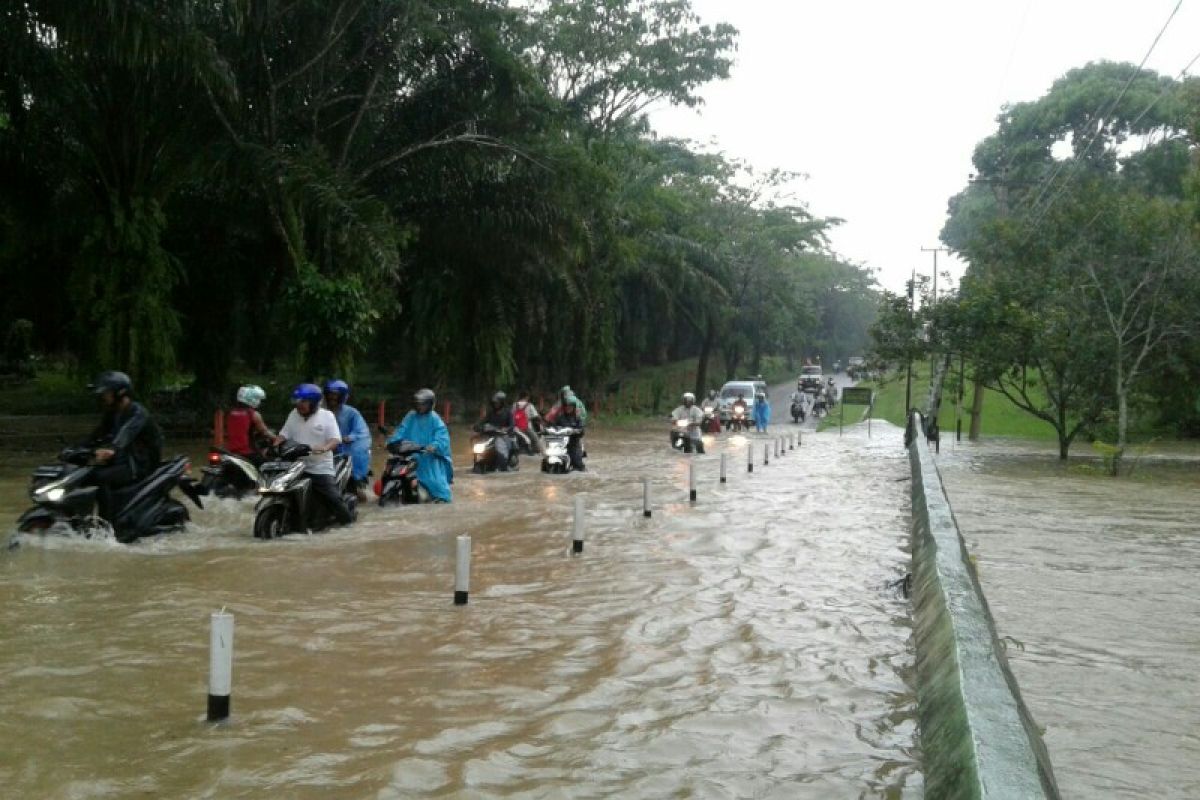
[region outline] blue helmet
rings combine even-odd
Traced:
[[[350,391],[350,386],[344,381],[339,379],[337,380],[330,380],[325,383],[324,388],[324,393],[336,392],[344,402]]]
[[[320,402],[322,395],[321,389],[317,385],[309,383],[302,383],[295,388],[290,396],[293,402],[303,401],[308,401],[314,405]]]

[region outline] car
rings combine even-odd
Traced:
[[[730,417],[730,410],[735,400],[740,396],[745,400],[748,412],[752,407],[756,393],[766,393],[768,389],[767,384],[760,380],[736,380],[727,382],[723,385],[718,398],[718,415],[721,422],[727,424]]]
[[[847,374],[852,378],[856,379],[861,375],[865,373],[865,358],[860,356],[856,356],[847,358]]]
[[[810,365],[802,367],[800,375],[797,381],[797,388],[801,391],[815,395],[820,392],[824,384],[824,379],[821,366],[817,366]]]

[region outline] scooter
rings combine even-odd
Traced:
[[[747,412],[745,408],[733,406],[730,411],[730,416],[728,424],[728,430],[734,432],[742,432],[748,430]]]
[[[231,453],[223,448],[212,447],[208,455],[208,465],[202,469],[201,483],[209,492],[217,497],[239,499],[253,492],[259,484],[260,476],[257,467],[247,458]]]
[[[699,454],[704,454],[704,447],[701,439],[693,439],[689,434],[689,421],[680,419],[674,421],[670,432],[671,444],[674,449],[681,450],[685,453],[690,453],[695,449]]]
[[[256,507],[253,536],[260,539],[275,539],[292,532],[320,531],[328,527],[334,520],[325,503],[311,491],[311,479],[306,475],[304,458],[312,453],[309,446],[293,442],[285,442],[275,450],[276,460],[265,462],[260,469],[259,501]],[[352,468],[348,455],[335,456],[335,482],[352,516],[357,517],[357,497],[349,488]]]
[[[542,434],[543,459],[541,465],[541,472],[555,474],[567,474],[575,469],[570,454],[572,440],[582,435],[582,430],[572,427],[556,427],[552,426],[545,429]],[[581,458],[586,458],[586,451],[582,451]]]
[[[389,456],[380,479],[375,486],[379,506],[384,507],[390,504],[414,504],[431,502],[431,497],[428,491],[421,485],[417,476],[418,458],[423,450],[421,446],[409,441],[400,441],[387,445]]]
[[[497,437],[504,436],[509,437],[509,444],[508,469],[514,471],[519,468],[519,458],[518,449],[509,430],[485,424],[479,428],[478,433],[472,440],[473,462],[473,470],[477,475],[498,470],[496,443]]]
[[[50,532],[65,525],[69,533],[89,539],[111,530],[118,542],[129,543],[147,536],[180,531],[190,519],[189,511],[169,493],[177,487],[199,508],[203,507],[201,496],[207,492],[186,474],[189,468],[188,458],[180,456],[164,463],[144,478],[130,485],[113,490],[109,498],[109,519],[102,519],[95,513],[100,488],[87,482],[92,472],[93,448],[78,447],[65,449],[59,456],[59,463],[36,468],[31,481],[29,494],[35,505],[18,519],[17,526],[19,532]]]
[[[806,412],[803,403],[797,400],[792,402],[791,407],[791,413],[794,423],[804,422],[806,418]]]

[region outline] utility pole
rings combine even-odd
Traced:
[[[938,292],[937,288],[938,274],[937,266],[938,262],[938,252],[949,252],[948,248],[939,247],[927,248],[921,247],[921,252],[931,252],[933,255],[933,304],[935,307],[938,300]]]
[[[907,344],[907,367],[906,390],[906,427],[911,414],[911,395],[912,373],[912,350],[914,343],[911,339]],[[915,279],[915,267],[912,272],[912,276],[908,286],[908,295],[910,310],[910,330],[912,326],[914,311]],[[911,331],[914,335],[916,331]]]

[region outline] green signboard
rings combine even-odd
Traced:
[[[842,389],[842,396],[841,401],[844,404],[872,406],[872,389],[868,388],[850,387]]]

